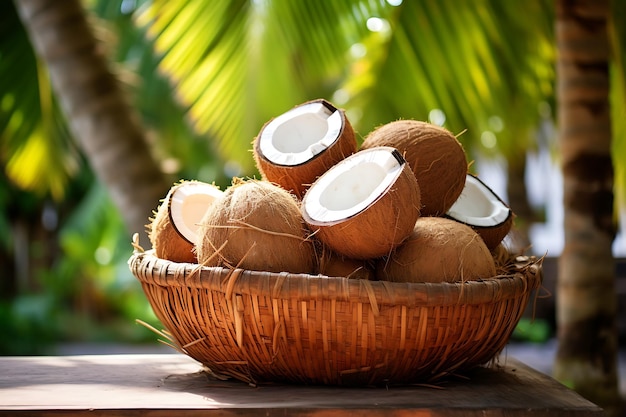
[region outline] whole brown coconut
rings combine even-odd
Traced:
[[[361,145],[361,150],[379,146],[390,146],[399,150],[409,164],[417,179],[420,186],[423,216],[437,216],[445,214],[462,192],[465,183],[467,170],[467,162],[465,153],[460,143],[453,134],[446,129],[430,123],[413,120],[398,120],[381,126],[370,133]]]
[[[197,248],[198,263],[206,266],[239,267],[244,269],[273,272],[312,273],[315,269],[315,252],[312,242],[307,239],[309,233],[304,224],[296,198],[289,192],[274,184],[263,181],[234,179],[232,185],[224,191],[224,196],[207,211],[202,219]]]
[[[301,104],[273,119],[265,124],[253,142],[253,152],[257,168],[264,179],[274,183],[302,198],[307,188],[323,173],[342,159],[356,152],[357,144],[355,133],[343,110],[338,109],[325,99],[318,99]]]
[[[379,260],[376,269],[377,279],[395,282],[458,282],[489,278],[496,275],[495,263],[491,253],[480,236],[470,227],[450,219],[435,217],[421,217],[416,222],[413,232],[406,241],[388,256]]]
[[[375,280],[374,270],[372,265],[369,261],[347,258],[325,247],[321,251],[321,255],[318,261],[319,267],[319,273],[331,277],[344,277],[354,279]]]
[[[157,257],[175,262],[182,262],[197,263],[195,249],[197,225],[208,208],[213,202],[221,197],[223,193],[216,185],[193,180],[192,181],[182,180],[171,187],[166,196],[158,207],[154,217],[150,219],[147,229],[150,241]]]

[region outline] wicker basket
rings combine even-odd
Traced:
[[[510,257],[502,269],[504,273],[491,279],[461,283],[395,283],[287,273],[274,273],[200,266],[196,264],[175,263],[157,258],[153,253],[135,246],[135,251],[129,260],[130,269],[139,280],[155,313],[170,334],[177,348],[204,365],[214,374],[235,378],[249,383],[280,382],[338,385],[370,385],[432,382],[452,373],[457,373],[489,362],[503,349],[527,305],[531,294],[541,286],[541,261],[532,257]]]

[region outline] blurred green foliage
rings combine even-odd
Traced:
[[[182,0],[85,0],[96,33],[108,50],[112,68],[139,111],[155,156],[173,178],[199,179],[225,186],[233,175],[256,175],[248,145],[265,121],[303,101],[324,96],[345,110],[362,137],[376,126],[400,117],[428,120],[433,110],[455,134],[468,129],[460,138],[470,154],[515,157],[536,143],[532,132],[552,114],[554,76],[553,14],[551,1],[517,2],[482,0],[475,2],[441,1],[325,0],[321,1],[255,0],[202,1]],[[0,2],[0,148],[0,266],[0,354],[37,354],[52,351],[58,342],[77,341],[154,342],[156,335],[134,321],[140,319],[160,328],[138,283],[126,265],[132,249],[118,211],[72,139],[51,88],[46,71],[36,59],[11,1]],[[624,59],[623,48],[616,48],[614,104],[617,133],[624,131]],[[620,134],[615,142],[618,182],[624,185],[626,136]],[[543,327],[528,328],[523,321],[514,337],[542,339],[550,333]],[[614,22],[624,22],[626,2],[614,2]],[[615,45],[626,45],[624,27],[614,24]]]
[[[35,187],[9,181],[2,170],[0,188],[0,263],[7,266],[0,274],[0,335],[0,355],[53,353],[57,343],[78,341],[135,343],[154,341],[156,336],[144,327],[134,324],[137,318],[160,327],[137,281],[128,269],[127,261],[132,249],[118,211],[82,156],[78,153],[73,155],[74,170],[70,172],[43,166],[35,178]],[[151,83],[133,83],[134,71],[155,72],[156,61],[149,46],[128,15],[120,12],[120,2],[101,1],[93,5],[93,12],[100,14],[95,23],[99,36],[111,38],[106,44],[114,49],[113,57],[126,62],[112,63],[128,81],[127,87],[144,113],[147,127],[188,146],[170,146],[177,151],[168,154],[183,157],[190,163],[180,173],[190,176],[197,175],[197,167],[212,161],[210,153],[193,149],[201,146],[199,139],[184,122],[183,112],[171,96],[168,81],[161,77],[150,77]],[[4,40],[17,42],[22,56],[35,58],[10,1],[1,3],[0,26],[12,32]],[[25,143],[18,140],[13,143],[10,128],[2,132],[1,148],[5,157]],[[42,180],[51,172],[63,174],[52,179],[63,191],[58,193],[51,190],[50,183]],[[32,94],[31,101],[38,102],[38,89],[22,89],[21,98]],[[11,58],[6,47],[0,50],[0,65],[6,65]],[[54,122],[67,135],[63,117]],[[28,164],[36,172],[38,159],[28,159]],[[130,50],[141,51],[134,61],[128,57]],[[35,66],[18,62],[26,73]],[[41,122],[36,112],[29,120],[33,123]],[[55,155],[46,155],[42,160],[55,160]],[[48,134],[55,135],[56,129],[47,129]],[[117,8],[114,14],[110,8],[111,4]],[[71,138],[66,135],[65,140],[71,144]],[[146,223],[150,214],[146,212]]]
[[[154,334],[143,327],[134,325],[134,319],[139,318],[158,327],[158,321],[151,310],[138,282],[128,269],[127,261],[131,251],[130,242],[124,240],[124,227],[117,211],[112,205],[102,186],[91,178],[90,187],[80,201],[54,232],[58,233],[58,248],[53,248],[52,261],[38,266],[35,262],[30,273],[35,279],[29,288],[24,288],[17,297],[0,299],[0,354],[34,354],[53,353],[56,344],[62,342],[85,341],[102,342],[111,341],[132,343],[154,341]],[[38,251],[43,257],[50,247],[36,249],[42,242],[35,241],[30,244],[30,252],[36,261]]]
[[[521,318],[511,336],[511,340],[523,341],[535,343],[544,343],[554,336],[554,331],[548,321],[544,319],[535,319]]]

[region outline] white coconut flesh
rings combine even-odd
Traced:
[[[309,217],[316,222],[331,223],[350,218],[364,210],[382,196],[385,192],[396,180],[403,170],[404,160],[396,150],[382,149],[373,149],[369,151],[361,151],[341,161],[320,177],[308,191],[303,202],[306,211]]]
[[[216,199],[220,198],[223,192],[213,185],[198,183],[187,183],[176,188],[170,198],[170,208],[169,212],[173,226],[182,237],[190,243],[195,244],[197,240],[199,225],[207,209]]]
[[[464,188],[459,197],[451,207],[447,213],[448,216],[466,224],[479,227],[493,227],[506,222],[512,212],[488,187],[477,178],[468,174]]]
[[[322,103],[315,102],[299,106],[273,119],[263,130],[259,139],[259,148],[263,156],[274,164],[289,166],[299,165],[308,161],[329,147],[339,138],[343,124],[341,113],[337,110],[331,110]]]

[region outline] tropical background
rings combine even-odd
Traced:
[[[79,50],[83,32],[94,36],[105,65],[124,99],[118,107],[122,120],[133,119],[133,125],[83,129],[72,121],[89,112],[89,105],[70,107],[62,96],[86,94],[75,87],[94,73],[51,65],[71,47],[37,28],[37,1],[0,1],[0,329],[0,354],[52,354],[58,343],[77,341],[102,342],[154,342],[155,334],[134,322],[138,318],[159,327],[136,280],[127,267],[132,233],[139,232],[146,246],[145,224],[171,184],[180,179],[196,179],[227,186],[233,176],[258,177],[250,150],[252,140],[266,121],[305,101],[323,97],[345,110],[360,140],[377,126],[401,118],[425,120],[444,126],[457,135],[467,153],[471,171],[486,175],[517,214],[516,230],[508,242],[515,250],[528,252],[545,250],[533,237],[536,226],[549,222],[548,190],[537,188],[559,173],[556,65],[559,56],[554,24],[558,17],[553,0],[518,1],[332,0],[314,1],[262,0],[83,0],[85,27],[69,19],[66,26]],[[611,160],[614,167],[614,223],[626,206],[626,106],[625,94],[626,3],[609,2],[608,39],[610,50]],[[538,340],[553,337],[556,329],[524,323],[520,336]],[[529,178],[537,178],[537,160],[547,162],[546,175],[529,184]],[[49,41],[38,54],[34,33]],[[626,249],[614,244],[614,255],[623,256]],[[549,256],[559,257],[559,245]]]

